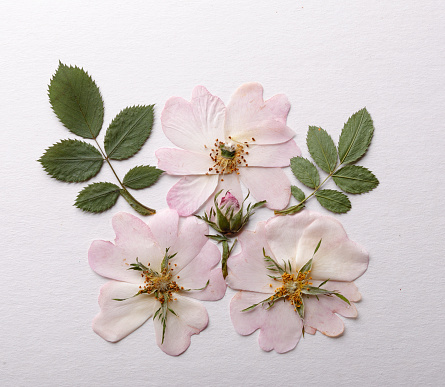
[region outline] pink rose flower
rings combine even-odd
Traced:
[[[138,218],[126,213],[119,213],[113,217],[112,223],[116,234],[115,243],[98,240],[93,242],[89,250],[89,263],[92,269],[100,275],[112,279],[102,287],[99,297],[100,313],[93,319],[93,330],[107,341],[117,342],[138,328],[153,315],[157,344],[165,352],[170,355],[179,355],[189,347],[192,335],[197,334],[208,325],[208,315],[206,309],[198,300],[219,300],[225,295],[226,286],[220,268],[215,268],[221,257],[219,250],[205,235],[208,231],[208,226],[194,218],[179,219],[177,212],[172,210],[164,210],[151,217],[147,224]]]
[[[357,311],[353,302],[360,301],[360,294],[353,281],[366,271],[369,258],[366,251],[348,238],[341,224],[333,218],[304,210],[300,213],[292,216],[274,217],[265,222],[258,223],[255,232],[245,231],[239,236],[242,252],[228,260],[229,274],[226,279],[230,287],[241,291],[233,297],[230,307],[231,319],[236,331],[242,335],[249,335],[260,328],[259,346],[266,351],[274,350],[280,353],[287,352],[296,346],[303,332],[314,334],[318,330],[327,336],[338,337],[344,330],[344,323],[336,314],[346,317],[357,317]],[[305,269],[307,263],[313,263],[309,271]],[[275,264],[286,270],[281,274]],[[321,239],[318,251],[313,253]],[[309,294],[318,291],[317,296]]]
[[[285,124],[290,106],[285,95],[276,95],[267,101],[263,101],[263,87],[257,83],[248,83],[241,86],[235,93],[227,106],[217,97],[209,93],[206,88],[199,86],[193,90],[191,103],[179,97],[170,98],[167,102],[161,116],[163,131],[170,141],[182,149],[161,148],[156,153],[159,168],[171,175],[184,176],[168,191],[167,200],[169,207],[177,210],[180,215],[186,216],[194,213],[216,192],[229,190],[241,203],[242,195],[240,181],[249,189],[254,198],[260,201],[266,200],[269,208],[282,209],[288,204],[290,196],[290,182],[281,168],[288,166],[292,157],[300,155],[300,150],[292,139],[294,132]]]

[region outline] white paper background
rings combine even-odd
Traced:
[[[367,386],[441,384],[444,365],[444,208],[443,204],[444,174],[445,69],[444,34],[445,3],[441,1],[311,1],[293,0],[271,1],[171,1],[1,1],[0,14],[1,190],[1,224],[0,385],[5,386],[143,386],[363,385]],[[192,346],[178,358],[166,356],[156,345],[151,321],[116,345],[104,341],[91,330],[91,320],[98,311],[97,294],[105,280],[90,270],[86,253],[92,239],[114,239],[110,221],[115,212],[130,210],[124,199],[103,215],[88,215],[70,206],[83,184],[66,184],[48,178],[37,161],[46,147],[63,138],[76,138],[57,121],[47,99],[47,84],[60,61],[85,67],[96,80],[105,101],[105,127],[124,106],[155,103],[157,116],[151,139],[134,159],[114,164],[122,177],[133,165],[155,163],[154,150],[169,145],[161,130],[159,115],[166,100],[174,94],[189,99],[194,86],[201,84],[227,102],[232,92],[243,82],[258,81],[264,85],[266,97],[285,92],[293,105],[287,122],[297,133],[296,140],[306,156],[305,136],[308,125],[321,125],[337,140],[344,122],[351,114],[366,105],[377,127],[370,149],[360,163],[370,168],[380,180],[380,187],[369,194],[351,197],[352,211],[339,217],[351,237],[371,251],[368,273],[356,281],[363,295],[357,320],[347,320],[345,334],[335,340],[319,334],[303,338],[295,350],[283,355],[263,352],[257,345],[257,333],[245,338],[234,332],[227,312],[232,290],[219,302],[205,303],[211,319],[207,329],[192,339]],[[158,209],[166,207],[165,194],[177,179],[166,176],[153,188],[136,193],[140,200]],[[106,165],[94,181],[114,179]],[[308,209],[324,212],[316,201],[309,201]],[[255,219],[265,219],[272,214],[264,208]]]

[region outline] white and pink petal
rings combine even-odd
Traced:
[[[250,145],[248,149],[249,154],[244,156],[249,167],[285,167],[289,166],[291,157],[300,156],[301,152],[294,140],[290,140],[281,144],[263,145]]]
[[[220,267],[215,268],[221,260],[221,254],[217,246],[212,242],[208,240],[198,255],[186,266],[175,275],[174,278],[178,285],[187,289],[200,289],[205,287],[205,290],[194,290],[188,291],[183,295],[202,300],[218,300],[222,298],[226,291],[226,283],[223,277]]]
[[[191,102],[186,101],[182,98],[176,97],[171,98],[167,101],[161,116],[161,121],[164,133],[170,141],[180,148],[196,152],[208,153],[204,145],[210,147],[214,143],[216,139],[222,139],[224,134],[223,129],[225,114],[225,107],[222,101],[217,97],[209,93],[205,87],[198,86],[193,90]]]
[[[265,295],[261,293],[249,292],[242,291],[236,294],[233,298],[230,305],[230,310],[232,322],[236,331],[242,335],[249,335],[260,328],[259,343],[260,347],[266,351],[274,350],[279,353],[287,352],[293,349],[297,345],[302,333],[302,322],[299,316],[293,309],[291,304],[282,301],[278,301],[269,309],[265,306],[260,305],[248,311],[242,311],[246,308],[263,300]]]
[[[240,170],[240,176],[241,180],[248,189],[254,198],[259,201],[266,200],[266,205],[268,208],[277,210],[284,209],[289,202],[291,190],[289,179],[281,168],[242,167]]]
[[[274,144],[286,142],[294,136],[294,132],[285,124],[290,105],[286,97],[282,95],[276,96],[267,101],[263,101],[263,87],[258,83],[248,83],[239,87],[232,97],[227,107],[225,125],[225,134],[227,139],[230,135],[234,141],[262,144]]]
[[[214,192],[218,184],[219,176],[216,175],[205,176],[185,176],[171,188],[167,195],[167,203],[169,207],[176,210],[180,216],[188,216],[198,211],[201,207]]]
[[[209,153],[200,153],[186,150],[170,148],[161,148],[156,151],[155,154],[158,159],[158,167],[170,175],[204,175],[209,172],[210,168],[214,167],[214,162],[210,157]]]
[[[124,338],[142,325],[147,319],[151,317],[159,303],[154,297],[145,294],[132,297],[140,290],[137,285],[114,281],[110,281],[104,285],[101,289],[99,297],[100,313],[93,319],[93,330],[100,336],[106,340],[112,342],[116,342]],[[123,301],[118,301],[114,299],[127,299]]]
[[[154,324],[157,344],[164,352],[170,355],[175,356],[179,355],[185,351],[189,346],[191,342],[191,336],[199,333],[208,326],[208,315],[204,306],[199,302],[190,298],[176,295],[177,300],[168,305],[175,313],[168,312],[166,322],[166,326],[164,338],[162,342],[163,332],[163,325],[161,321],[158,317],[154,318]]]

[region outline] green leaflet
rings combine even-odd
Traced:
[[[305,195],[303,191],[299,188],[295,186],[292,185],[291,188],[291,193],[294,198],[298,201],[300,202],[304,200],[305,199]]]
[[[365,193],[370,191],[378,186],[379,182],[373,173],[366,168],[359,166],[352,165],[348,165],[335,172],[332,177],[334,181],[338,187],[344,191],[349,193],[358,194]]]
[[[330,173],[334,171],[337,164],[337,150],[333,141],[330,135],[323,129],[319,127],[314,126],[310,126],[307,135],[307,146],[310,153],[312,157],[318,166],[325,172]]]
[[[319,203],[326,209],[335,213],[345,213],[350,210],[351,204],[347,196],[339,191],[328,189],[316,191],[315,195]]]
[[[85,142],[77,140],[63,140],[48,148],[39,160],[46,172],[53,177],[59,180],[67,182],[83,182],[95,176],[100,170],[103,163],[103,159],[99,151],[93,146]]]
[[[104,143],[106,153],[110,159],[117,160],[121,160],[129,158],[139,151],[148,138],[151,132],[154,117],[153,110],[153,105],[147,106],[138,106],[128,107],[121,111],[112,121],[107,130]]]
[[[123,185],[129,188],[138,190],[139,189],[147,188],[153,185],[159,178],[163,172],[163,171],[152,166],[137,166],[128,171],[123,180]]]
[[[310,188],[315,188],[320,184],[320,179],[318,171],[313,163],[306,159],[302,157],[295,157],[290,160],[290,166],[293,173],[297,179]]]
[[[77,67],[67,66],[59,62],[59,67],[50,82],[48,93],[51,105],[53,110],[63,125],[73,133],[82,137],[92,139],[96,138],[102,128],[103,122],[104,110],[103,101],[98,88],[93,80],[84,70]]]
[[[91,184],[84,188],[78,195],[75,202],[75,206],[83,210],[88,212],[99,213],[109,209],[115,204],[119,196],[119,188],[117,185],[107,182],[100,182]]]
[[[372,138],[374,130],[373,122],[366,108],[364,108],[351,116],[345,124],[340,136],[338,147],[338,151],[341,164],[348,164],[357,161],[366,151]]]

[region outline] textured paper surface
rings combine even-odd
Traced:
[[[54,386],[152,386],[294,385],[402,385],[441,384],[444,365],[445,292],[443,177],[444,164],[445,80],[444,3],[440,1],[241,1],[110,1],[3,1],[0,7],[0,45],[1,175],[1,318],[0,385],[7,386],[49,385]],[[71,205],[83,185],[62,183],[47,177],[37,160],[48,146],[62,138],[76,138],[58,122],[50,107],[45,89],[59,61],[84,67],[97,81],[105,102],[105,126],[125,106],[156,103],[156,120],[151,138],[137,156],[114,165],[121,176],[134,165],[155,164],[154,150],[171,145],[162,132],[159,117],[165,101],[174,95],[189,99],[194,86],[201,84],[226,102],[241,83],[257,80],[263,84],[266,98],[285,92],[292,105],[287,124],[297,132],[295,139],[308,157],[305,139],[308,125],[318,125],[330,132],[336,142],[347,117],[366,105],[377,127],[373,141],[362,163],[379,177],[380,186],[369,194],[351,197],[352,210],[339,218],[352,238],[370,250],[370,265],[366,274],[356,282],[363,296],[357,320],[346,320],[345,335],[333,340],[318,333],[301,340],[295,351],[282,355],[260,351],[256,334],[243,338],[233,330],[227,310],[233,291],[220,301],[206,304],[211,320],[208,329],[193,337],[191,347],[179,359],[166,356],[156,345],[151,321],[116,345],[108,343],[92,332],[91,320],[98,311],[97,295],[104,281],[87,266],[87,251],[92,239],[114,239],[110,221],[115,212],[131,210],[123,199],[110,211],[98,216],[85,214]],[[177,179],[166,176],[153,188],[134,193],[137,198],[157,210],[166,206],[165,194]],[[115,180],[106,165],[95,181]],[[254,220],[268,219],[272,212],[261,208]],[[326,212],[312,199],[307,208]]]

